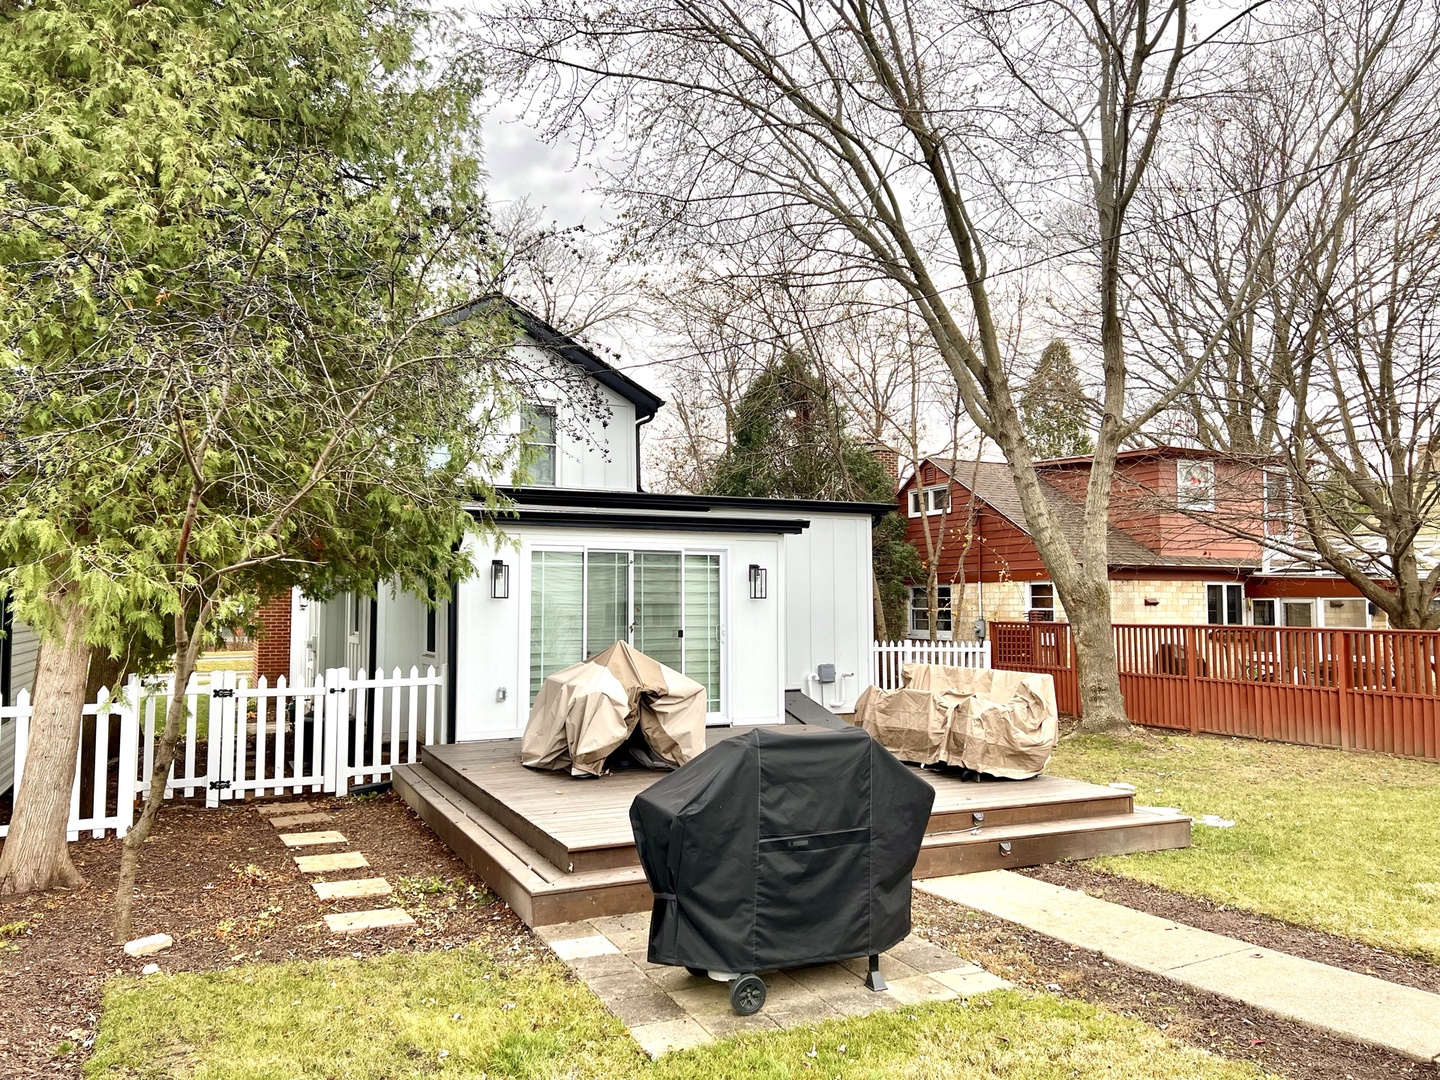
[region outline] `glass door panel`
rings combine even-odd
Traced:
[[[628,552],[592,552],[586,554],[586,636],[584,653],[588,657],[597,654],[616,642],[628,639],[629,613],[629,566],[630,556]]]
[[[682,560],[679,553],[636,552],[634,556],[633,621],[632,643],[639,651],[672,668],[683,671],[682,608],[681,584]]]
[[[684,673],[707,688],[707,713],[721,712],[720,687],[720,560],[718,555],[686,555],[684,561]]]
[[[536,551],[532,557],[530,652],[530,699],[532,703],[546,676],[583,659],[583,592],[584,568],[582,552]]]

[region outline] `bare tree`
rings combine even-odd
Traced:
[[[669,5],[513,0],[485,20],[486,47],[502,84],[540,89],[553,133],[565,128],[624,148],[610,178],[650,237],[684,251],[783,237],[812,251],[816,282],[868,283],[876,302],[909,306],[922,320],[972,423],[1005,454],[1033,534],[1074,626],[1085,724],[1092,731],[1127,727],[1110,624],[1106,520],[1116,451],[1153,413],[1169,406],[1165,395],[1133,407],[1124,317],[1131,286],[1126,277],[1132,208],[1159,145],[1167,114],[1182,94],[1211,89],[1216,75],[1198,66],[1213,51],[1187,41],[1191,12],[1188,0],[938,6],[916,0],[828,0],[800,7],[777,0],[681,0]],[[1084,284],[1100,367],[1099,419],[1082,540],[1073,550],[1043,495],[1005,357],[1007,279],[1040,258]],[[1083,234],[1075,246],[1059,251],[1039,227],[1068,203]],[[1186,362],[1182,387],[1239,312],[1238,304]]]
[[[1239,299],[1244,309],[1194,383],[1175,399],[1176,410],[1200,445],[1229,452],[1265,471],[1269,506],[1264,516],[1242,515],[1215,523],[1263,544],[1281,565],[1334,571],[1348,580],[1397,627],[1435,627],[1440,619],[1431,602],[1440,584],[1440,559],[1418,549],[1436,540],[1437,363],[1434,327],[1440,290],[1440,173],[1434,121],[1440,90],[1434,6],[1355,3],[1316,21],[1309,36],[1278,35],[1255,60],[1289,83],[1235,94],[1196,126],[1196,138],[1146,212],[1151,260],[1139,291],[1141,320],[1158,331],[1146,340],[1152,386],[1170,387],[1173,353],[1204,333]],[[1268,231],[1300,148],[1320,140],[1344,149],[1311,176],[1282,229]],[[1316,104],[1338,94],[1351,104],[1340,116]]]

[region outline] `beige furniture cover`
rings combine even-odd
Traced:
[[[868,687],[856,704],[856,722],[901,759],[927,765],[945,763],[1004,778],[1021,779],[1038,775],[1048,762],[1058,738],[1058,714],[1051,675],[991,669],[956,668],[908,663],[903,670],[903,689],[888,691]]]
[[[626,642],[618,642],[589,659],[556,672],[545,679],[532,708],[522,743],[522,765],[551,770],[569,769],[573,776],[601,776],[606,759],[623,745],[638,726],[653,754],[675,767],[686,763],[705,749],[706,690],[701,684],[641,653]]]

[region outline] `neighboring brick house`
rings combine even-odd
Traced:
[[[1375,616],[1353,585],[1333,575],[1267,573],[1259,542],[1235,535],[1280,527],[1278,480],[1259,465],[1238,463],[1199,451],[1162,447],[1119,454],[1112,492],[1108,555],[1115,623],[1249,623],[1265,625],[1370,626]],[[1008,464],[934,457],[922,460],[899,487],[899,509],[908,522],[908,539],[926,561],[925,527],[939,547],[940,637],[973,639],[976,620],[1064,619],[1064,611],[1028,527]],[[1078,552],[1090,458],[1069,458],[1038,463],[1042,489],[1071,547]],[[910,637],[929,637],[928,615],[923,582],[913,583],[908,630]]]

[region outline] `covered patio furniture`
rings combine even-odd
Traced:
[[[546,677],[533,705],[522,742],[521,761],[528,767],[560,771],[568,769],[575,776],[601,776],[610,758],[625,746],[639,763],[661,768],[675,768],[697,757],[705,748],[706,689],[703,685],[641,653],[626,642],[617,642],[589,659]]]
[[[856,722],[902,760],[924,765],[947,764],[998,778],[1025,779],[1042,773],[1058,740],[1058,716],[1052,675],[1005,670],[961,668],[907,663],[901,676],[905,687],[895,690],[867,689],[856,704]]]
[[[796,726],[757,728],[718,743],[699,758],[648,787],[632,803],[630,817],[645,874],[654,895],[648,954],[651,963],[676,965],[729,983],[732,1008],[743,1016],[763,1006],[766,988],[754,972],[870,957],[869,988],[883,990],[877,956],[902,941],[911,929],[911,878],[936,791],[862,731]]]

